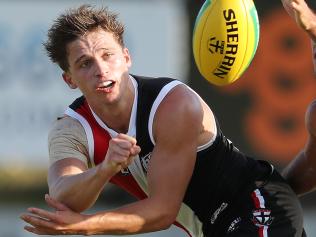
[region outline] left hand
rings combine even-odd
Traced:
[[[53,212],[38,208],[28,208],[28,213],[22,214],[20,218],[30,225],[25,226],[24,229],[35,234],[42,235],[68,235],[79,234],[83,235],[87,233],[86,222],[86,216],[82,214],[73,211],[63,204],[53,199],[49,195],[45,195],[45,200],[49,206],[55,209]]]

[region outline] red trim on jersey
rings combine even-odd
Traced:
[[[174,222],[173,224],[178,227],[182,229],[191,237],[193,237],[184,226],[177,222]]]
[[[86,100],[84,100],[84,102],[80,107],[76,109],[76,112],[83,116],[88,122],[91,127],[93,135],[94,141],[94,161],[95,165],[101,163],[104,159],[109,145],[109,141],[111,138],[110,134],[98,124],[93,115],[88,105]]]
[[[252,192],[251,194],[252,200],[253,198],[254,205],[256,209],[260,208],[260,202],[255,192]]]
[[[138,199],[145,199],[147,196],[139,186],[131,174],[126,175],[119,173],[112,177],[113,178],[109,181],[112,183],[120,187],[129,193],[133,196]]]
[[[251,194],[252,199],[254,203],[255,209],[260,209],[265,208],[264,199],[262,200],[263,202],[263,204],[260,200],[258,195],[260,195],[263,199],[263,197],[260,192],[258,188],[257,190],[253,191]],[[258,228],[258,233],[259,237],[268,237],[267,233],[267,229],[264,228],[267,226],[261,225],[256,225]]]
[[[259,237],[264,237],[264,227],[262,226],[257,227],[259,228],[258,231]]]
[[[81,115],[86,119],[90,126],[93,134],[94,142],[94,155],[93,159],[95,164],[96,165],[100,164],[104,159],[106,155],[109,146],[109,142],[111,138],[110,134],[105,129],[101,127],[95,119],[88,104],[86,100],[79,107],[74,110]],[[130,173],[123,173],[118,173],[110,179],[110,182],[118,186],[126,191],[133,196],[138,199],[145,199],[147,196],[143,190],[140,187],[134,178]],[[173,224],[182,229],[191,237],[191,235],[185,227],[177,222]]]
[[[106,155],[111,137],[109,133],[103,128],[99,124],[94,117],[88,104],[86,100],[75,110],[75,111],[81,115],[86,119],[90,126],[93,134],[94,142],[94,155],[93,159],[95,164],[96,165],[100,164],[104,159]],[[138,184],[130,173],[126,174],[122,174],[121,172],[110,178],[110,182],[122,188],[129,193],[135,197],[139,199],[143,199],[147,197],[147,196],[141,189]]]

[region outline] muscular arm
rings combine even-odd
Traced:
[[[86,164],[76,158],[66,158],[56,162],[49,168],[48,177],[49,192],[52,197],[68,206],[68,207],[77,212],[81,212],[87,209],[93,205],[106,184],[115,173],[109,168],[104,168],[100,165],[90,169],[87,169]]]
[[[316,100],[309,107],[306,116],[306,125],[308,132],[308,140],[304,148],[298,155],[286,168],[283,173],[283,174],[290,184],[291,186],[298,195],[302,195],[313,190],[315,190],[316,186]]]
[[[197,98],[189,91],[181,86],[177,88],[168,95],[159,107],[154,120],[154,136],[156,143],[149,165],[148,172],[148,177],[149,197],[144,200],[136,202],[118,209],[112,212],[102,212],[91,217],[96,226],[101,227],[99,233],[108,234],[125,234],[149,232],[168,228],[175,220],[180,208],[187,186],[192,174],[195,162],[198,137],[202,129],[202,110],[201,105]]]
[[[90,215],[81,215],[67,211],[62,216],[60,212],[54,213],[35,208],[28,210],[32,213],[46,218],[52,221],[44,221],[38,218],[27,216],[22,216],[23,219],[35,227],[25,227],[29,231],[40,234],[50,233],[54,234],[58,233],[113,234],[131,234],[155,231],[168,228],[175,220],[178,213],[188,184],[194,168],[198,143],[198,137],[203,129],[202,125],[203,115],[202,107],[200,102],[192,92],[182,86],[178,86],[171,92],[167,96],[159,107],[154,119],[154,136],[156,144],[149,164],[148,175],[149,196],[145,199],[122,207],[111,211],[104,211]],[[69,216],[72,218],[61,217],[63,216]]]
[[[133,146],[128,140],[127,135],[120,135],[110,141],[109,148],[104,161],[99,165],[93,168],[88,169],[86,160],[88,159],[84,139],[85,135],[80,124],[70,118],[64,118],[64,121],[60,121],[51,132],[49,138],[49,142],[51,163],[48,173],[48,183],[50,196],[63,203],[76,212],[84,211],[93,205],[106,184],[112,176],[116,174],[122,167],[121,165],[116,165],[115,162],[125,161],[125,158],[137,153],[137,148],[125,156],[120,156],[125,148],[128,149]],[[137,143],[134,140],[134,145]]]

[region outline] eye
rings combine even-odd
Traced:
[[[104,53],[103,58],[106,59],[112,56],[113,54],[114,56],[114,53],[106,52],[108,53]]]
[[[81,67],[79,68],[86,68],[91,65],[91,60],[85,60],[81,62],[79,66]]]

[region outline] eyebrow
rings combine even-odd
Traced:
[[[84,59],[82,58],[86,57],[86,55],[82,55],[82,56],[75,60],[75,64],[79,63],[81,59]]]
[[[76,64],[85,57],[87,57],[87,55],[83,55],[81,56],[77,59],[75,60],[75,64]],[[100,48],[99,50],[107,51],[112,50],[114,49],[112,48]]]

